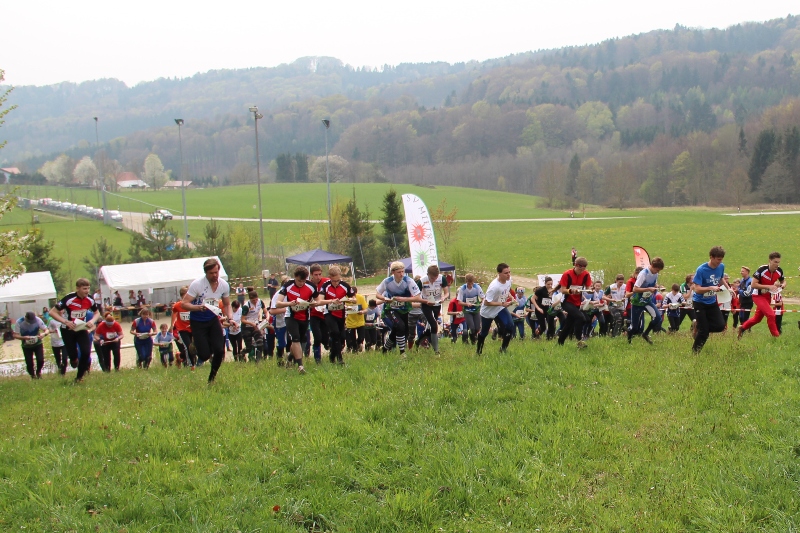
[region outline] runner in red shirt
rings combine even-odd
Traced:
[[[771,306],[773,295],[778,295],[786,285],[783,271],[780,267],[781,254],[773,251],[769,256],[769,263],[758,268],[752,276],[753,280],[751,285],[754,290],[752,298],[756,310],[755,315],[739,326],[737,338],[741,339],[743,333],[766,317],[770,333],[775,337],[781,336],[777,322],[775,310]]]
[[[99,322],[94,334],[94,339],[100,346],[100,352],[98,356],[104,359],[101,365],[105,372],[110,372],[111,366],[111,356],[113,352],[113,358],[115,371],[119,371],[120,367],[121,359],[120,349],[121,341],[124,335],[121,325],[115,320],[111,312],[104,313],[104,320]]]
[[[330,350],[330,337],[325,317],[325,306],[316,306],[310,309],[310,327],[313,338],[313,352],[315,361],[318,365],[321,361],[321,347],[324,346],[326,350]],[[330,279],[322,276],[322,267],[318,264],[312,264],[309,269],[310,275],[309,282],[319,291],[324,283]]]
[[[564,272],[559,283],[561,292],[565,295],[565,299],[562,303],[562,310],[567,316],[561,328],[558,339],[558,344],[563,345],[568,336],[573,333],[578,343],[578,348],[585,348],[586,344],[582,337],[583,330],[586,319],[580,307],[582,302],[582,290],[590,288],[592,284],[591,276],[587,270],[588,262],[584,257],[577,257],[574,263],[574,267]]]
[[[343,364],[342,354],[345,340],[345,303],[350,303],[341,301],[354,296],[355,292],[347,283],[341,280],[341,270],[335,265],[329,268],[330,279],[321,285],[320,292],[325,301],[329,302],[326,309],[325,320],[330,341],[330,351],[329,356],[331,364],[336,362]]]
[[[304,346],[306,342],[309,323],[309,307],[328,303],[321,300],[321,296],[315,286],[307,281],[309,274],[308,270],[303,266],[298,266],[294,272],[294,280],[283,285],[276,296],[274,306],[278,308],[286,308],[286,328],[290,352],[298,369],[299,373],[306,373],[302,361]]]
[[[464,314],[463,306],[456,295],[450,302],[448,306],[448,313],[451,317],[450,331],[452,343],[456,343],[458,332],[458,327],[466,321]],[[468,344],[468,331],[466,328],[462,330],[462,340],[464,344]]]
[[[179,290],[180,298],[172,307],[172,318],[171,327],[178,349],[178,353],[176,359],[176,366],[180,367],[182,363],[190,365],[193,371],[196,365],[196,354],[190,353],[189,348],[192,343],[192,338],[190,322],[190,312],[184,310],[181,304],[182,299],[188,291],[188,286],[184,286]]]

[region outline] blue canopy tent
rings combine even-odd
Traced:
[[[352,257],[336,254],[319,249],[315,249],[310,251],[286,258],[286,272],[289,273],[289,265],[292,264],[296,265],[309,266],[313,264],[325,265],[336,264],[349,264],[355,286],[355,272]]]

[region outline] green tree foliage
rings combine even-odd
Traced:
[[[570,161],[566,176],[564,193],[567,197],[576,198],[577,190],[577,181],[581,166],[580,156],[576,152]]]
[[[0,286],[7,284],[21,274],[24,269],[24,261],[30,257],[30,247],[33,243],[34,238],[33,234],[21,235],[16,231],[0,232]],[[0,197],[0,220],[8,212],[16,206],[16,197],[12,191]],[[0,96],[0,127],[5,121],[5,116],[17,106],[10,106],[3,108],[12,89],[8,87]],[[4,81],[4,70],[0,69],[0,82]],[[0,150],[6,145],[6,141],[0,141]]]
[[[394,188],[390,188],[385,194],[383,199],[382,210],[383,218],[381,223],[383,231],[381,236],[381,240],[386,247],[392,251],[392,257],[397,258],[408,257],[408,244],[402,200],[397,193]]]
[[[375,245],[376,241],[373,231],[375,226],[370,220],[370,212],[367,206],[362,210],[358,207],[354,188],[353,196],[344,207],[344,217],[347,230],[347,241],[340,242],[339,246],[343,246],[343,252],[353,258],[354,264],[362,268],[366,272],[371,273],[382,266],[383,259],[380,254],[381,247]]]
[[[294,166],[295,172],[294,181],[304,183],[309,181],[309,174],[308,155],[300,153],[295,153],[294,160]]]
[[[45,239],[43,231],[37,227],[30,231],[30,238],[28,245],[29,255],[23,259],[23,263],[27,272],[42,272],[49,271],[54,282],[56,289],[59,294],[63,294],[68,289],[69,285],[66,274],[61,269],[62,264],[60,260],[53,255],[54,242],[50,240]]]
[[[122,256],[121,252],[115,249],[104,237],[100,237],[91,248],[88,255],[81,258],[81,262],[89,273],[89,277],[92,287],[99,287],[98,273],[100,268],[105,265],[116,265],[122,263]]]
[[[172,230],[168,221],[151,219],[144,224],[144,233],[132,232],[130,238],[129,256],[132,263],[158,261],[187,258],[191,256],[190,250],[180,245],[178,237]]]
[[[755,190],[759,188],[764,173],[774,159],[776,148],[779,142],[774,130],[771,129],[767,130],[762,130],[759,134],[754,145],[748,175],[750,179],[752,189]]]
[[[280,182],[285,183],[294,182],[293,159],[289,153],[284,154],[282,153],[277,156],[275,160],[276,166],[276,182]]]
[[[225,233],[225,239],[227,240],[228,252],[223,264],[229,277],[246,277],[259,276],[261,271],[260,242],[260,237],[257,225],[253,224],[229,224]]]
[[[204,228],[203,232],[204,238],[196,243],[196,249],[197,255],[209,257],[214,256],[218,256],[224,265],[227,265],[229,257],[229,237],[222,226],[212,219]]]

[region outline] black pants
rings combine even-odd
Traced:
[[[242,346],[243,339],[243,335],[244,327],[238,334],[229,334],[229,340],[231,343],[234,360],[238,360],[242,359],[243,355]]]
[[[251,359],[249,360],[254,360],[255,356],[255,349],[253,341],[253,336],[256,329],[250,326],[244,325],[242,327],[241,338],[244,342],[244,353],[240,354],[239,358],[236,357],[236,353],[234,350],[234,359],[244,361],[244,356],[245,354]]]
[[[28,374],[35,379],[40,377],[42,369],[44,365],[44,353],[43,346],[40,342],[38,345],[29,347],[23,346],[22,348]],[[36,366],[34,371],[34,363],[33,365],[34,355],[36,360]]]
[[[677,316],[672,316],[668,315],[667,317],[670,325],[669,332],[678,332],[681,324],[681,318],[680,314]]]
[[[98,355],[102,362],[101,367],[104,372],[110,372],[111,366],[111,358],[113,353],[113,361],[115,370],[119,370],[121,362],[120,345],[120,341],[115,342],[111,342],[103,344]]]
[[[58,367],[61,375],[65,375],[67,368],[68,364],[68,360],[67,353],[63,346],[51,346],[52,348],[57,367]]]
[[[576,340],[581,340],[584,326],[586,322],[586,317],[579,307],[565,300],[562,304],[562,311],[567,315],[561,327],[558,338],[558,344],[563,345],[570,334],[573,334]]]
[[[546,312],[544,313],[537,312],[535,313],[539,331],[535,336],[539,338],[542,334],[546,334],[546,339],[550,340],[554,337],[556,332],[555,323],[555,317]]]
[[[91,359],[92,337],[88,331],[74,331],[67,328],[62,329],[62,335],[70,362],[73,366],[77,366],[77,373],[76,380],[81,380],[91,366]]]
[[[680,317],[679,326],[685,318],[687,316],[689,317],[691,321],[697,320],[696,319],[696,313],[694,309],[690,309],[682,308],[680,310]]]
[[[209,376],[209,382],[213,382],[224,358],[225,354],[225,338],[224,331],[219,321],[215,318],[209,321],[204,321],[190,320],[191,328],[198,359],[203,361],[211,359],[211,370]]]
[[[325,318],[314,316],[310,316],[310,326],[313,337],[313,351],[315,360],[320,361],[321,359],[321,346],[324,346],[327,351],[330,345],[329,340],[329,334]]]
[[[189,364],[193,369],[197,363],[196,350],[193,355],[190,350],[190,346],[192,345],[193,341],[192,335],[190,331],[183,330],[178,332],[178,336],[182,342],[177,344],[184,364],[184,365]]]
[[[715,333],[722,332],[725,328],[725,323],[722,312],[716,303],[712,304],[706,304],[694,301],[693,306],[695,313],[697,324],[697,332],[693,346],[693,351],[698,354],[702,349],[708,338],[710,333]]]
[[[346,344],[349,352],[356,353],[360,352],[365,339],[365,330],[364,325],[356,328],[350,328],[346,330]]]
[[[364,327],[365,350],[378,346],[378,330],[375,326],[369,327]]]
[[[396,343],[401,352],[405,352],[409,327],[409,314],[400,312],[395,310],[390,310],[385,312],[383,320],[385,325],[389,330],[385,336],[384,349],[391,350]]]
[[[330,347],[329,358],[331,362],[342,362],[342,354],[345,341],[345,317],[337,317],[330,313],[326,313],[325,318],[326,327],[329,337]]]

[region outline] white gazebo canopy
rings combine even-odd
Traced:
[[[56,298],[56,291],[50,271],[41,272],[25,273],[6,285],[0,287],[0,304],[4,305],[9,317],[14,320],[22,316],[28,311],[33,311],[40,315],[43,307],[50,307],[50,300]]]
[[[123,298],[124,303],[127,304],[127,291],[131,290],[136,291],[142,290],[149,302],[166,303],[170,300],[177,300],[179,288],[188,284],[204,275],[203,264],[208,257],[195,258],[117,265],[108,265],[100,268],[99,276],[102,294],[104,298],[113,298],[113,291],[119,291]],[[227,280],[228,276],[222,265],[219,278]]]

